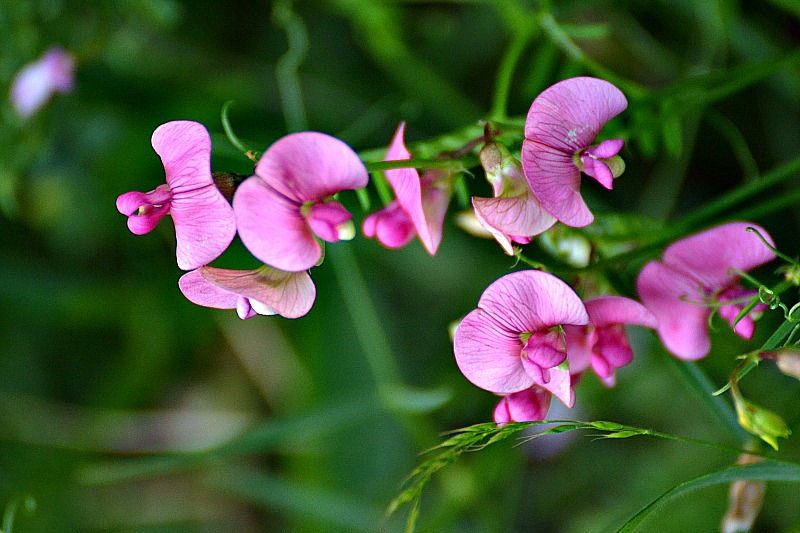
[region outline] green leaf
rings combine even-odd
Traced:
[[[800,482],[800,465],[796,464],[773,461],[766,461],[760,463],[729,467],[709,473],[685,482],[668,491],[647,505],[618,529],[618,533],[625,533],[635,531],[651,514],[664,508],[668,503],[681,496],[709,486],[728,483],[738,480],[755,481],[777,481]]]

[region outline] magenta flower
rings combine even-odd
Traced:
[[[454,340],[455,361],[466,378],[479,387],[492,392],[505,395],[522,391],[536,385],[545,388],[571,407],[574,401],[569,369],[563,364],[567,361],[566,341],[562,326],[567,324],[586,325],[589,319],[582,301],[566,283],[548,273],[530,270],[511,273],[497,280],[485,290],[478,303],[478,308],[470,312],[458,326]]]
[[[118,197],[116,204],[118,210],[128,217],[128,227],[133,234],[141,235],[150,232],[166,214],[170,214],[174,222],[177,244],[176,252],[178,265],[182,270],[190,270],[206,265],[221,255],[229,245],[236,233],[235,219],[232,208],[214,183],[210,167],[211,141],[207,130],[199,123],[188,121],[173,121],[159,126],[152,135],[152,146],[163,162],[167,184],[159,186],[149,193],[129,192]]]
[[[527,389],[504,396],[495,408],[493,415],[494,421],[498,424],[504,424],[510,422],[523,422],[543,420],[546,418],[550,405],[552,396],[550,392],[538,386],[535,385]]]
[[[625,141],[619,139],[606,140],[595,146],[590,146],[606,122],[627,108],[627,101],[622,92],[609,82],[589,77],[579,77],[561,81],[542,92],[534,101],[527,116],[521,156],[525,176],[536,198],[547,211],[564,224],[575,227],[582,227],[591,224],[594,218],[580,194],[580,171],[594,178],[607,189],[611,189],[613,178],[620,175],[625,167],[618,155]]]
[[[239,316],[243,320],[251,318],[257,314],[266,315],[278,314],[287,318],[297,318],[306,315],[313,304],[317,292],[308,272],[284,272],[265,265],[259,269],[243,271],[223,269],[206,266],[185,274],[179,279],[179,287],[187,299],[198,305],[221,309],[236,309]]]
[[[472,202],[476,217],[482,226],[492,234],[508,255],[514,255],[512,242],[528,244],[533,236],[540,234],[555,224],[556,219],[546,211],[534,196],[524,176],[522,168],[519,163],[503,145],[492,142],[485,144],[480,153],[480,159],[488,181],[493,185],[495,198],[472,197]]]
[[[385,170],[386,177],[395,192],[396,200],[366,218],[363,225],[363,231],[366,237],[376,237],[381,244],[390,248],[399,248],[411,241],[416,233],[431,256],[435,254],[441,241],[444,219],[451,195],[451,186],[449,173],[433,169],[426,171],[421,177],[414,167]],[[405,123],[401,123],[394,136],[385,157],[385,161],[397,161],[410,159],[411,155],[404,144],[404,135]]]
[[[10,101],[17,112],[23,119],[31,116],[39,109],[56,93],[66,93],[72,90],[74,82],[75,61],[73,56],[60,47],[53,47],[48,50],[37,60],[23,67],[17,74],[12,83],[10,91]]]
[[[240,237],[247,248],[261,261],[281,270],[296,272],[307,270],[317,264],[322,256],[322,248],[314,237],[330,242],[352,238],[354,231],[351,214],[338,202],[330,198],[335,194],[344,190],[364,188],[368,182],[367,170],[355,152],[341,140],[319,132],[301,132],[286,136],[276,142],[263,154],[256,167],[254,175],[240,184],[234,196],[233,205]]]
[[[734,270],[746,272],[774,259],[775,254],[763,244],[756,234],[746,231],[747,226],[755,228],[771,243],[771,239],[765,230],[756,225],[743,222],[734,222],[713,228],[675,242],[666,249],[661,261],[652,261],[645,265],[637,278],[637,288],[642,301],[658,320],[658,333],[667,350],[683,360],[695,360],[704,357],[710,350],[708,320],[715,302],[735,301],[719,308],[719,314],[732,323],[743,307],[740,298],[751,298],[758,293],[754,290],[747,291],[738,285],[740,277]],[[750,338],[754,330],[753,317],[745,316],[733,330],[743,338]]]
[[[615,384],[615,370],[630,363],[634,356],[623,324],[633,324],[655,329],[657,325],[656,319],[650,311],[638,302],[627,298],[616,296],[607,296],[586,301],[585,306],[591,324],[584,326],[564,326],[570,370],[573,375],[579,374],[590,366],[609,388]]]

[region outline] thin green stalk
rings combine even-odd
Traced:
[[[288,50],[278,61],[276,67],[276,76],[285,120],[289,131],[299,131],[307,129],[307,122],[298,73],[298,69],[304,60],[308,50],[308,38],[307,31],[303,22],[292,10],[290,0],[280,0],[273,7],[273,21],[286,32],[288,43]]]
[[[523,52],[533,37],[535,33],[531,28],[526,25],[515,31],[510,44],[501,62],[497,77],[490,116],[499,120],[505,120],[507,117],[507,107],[511,84],[515,69]]]

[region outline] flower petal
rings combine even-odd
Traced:
[[[191,121],[173,121],[161,125],[154,132],[151,139],[152,146],[161,159],[165,169],[167,183],[175,196],[209,185],[213,185],[210,163],[211,153],[211,140],[206,128],[201,124]]]
[[[209,185],[200,189],[173,196],[170,209],[170,213],[174,221],[177,242],[176,253],[179,269],[188,270],[206,265],[221,255],[232,241],[236,233],[236,224],[233,209],[215,185]]]
[[[383,246],[394,249],[403,247],[411,241],[416,234],[413,224],[407,213],[401,208],[396,200],[391,202],[384,208],[366,217],[363,223],[363,232],[366,237],[371,238],[375,237]]]
[[[621,91],[612,84],[604,80],[588,77],[578,77],[564,80],[555,84],[544,91],[535,99],[529,110],[525,125],[525,138],[546,145],[571,156],[591,144],[607,121],[622,112],[627,106],[627,100]]]
[[[343,190],[360,189],[368,184],[368,174],[366,168],[356,153],[344,142],[334,137],[318,132],[300,132],[285,136],[274,143],[264,153],[256,166],[255,173],[275,191],[300,204],[322,200]]]
[[[519,335],[504,328],[487,313],[479,308],[469,313],[458,326],[454,338],[454,349],[457,365],[466,378],[477,386],[498,394],[506,394],[523,390],[533,385],[533,381],[528,375],[522,365],[520,356],[522,345]]]
[[[589,319],[582,301],[568,285],[558,278],[548,273],[534,270],[524,270],[505,275],[488,286],[479,300],[478,307],[486,311],[508,330],[519,333],[542,331],[558,325],[569,324],[580,325],[589,324]]]
[[[746,231],[747,226],[755,228],[765,237],[770,244],[774,244],[769,234],[760,226],[746,222],[732,222],[702,232],[677,241],[667,248],[663,255],[663,263],[672,268],[690,275],[711,290],[719,290],[729,286],[739,279],[738,275],[729,271],[731,268],[746,272],[764,264],[775,258],[775,254],[761,241],[755,233]]]
[[[522,422],[544,420],[549,409],[552,396],[550,392],[537,386],[534,386],[525,390],[507,395],[502,399],[495,409],[494,414],[494,421],[499,424],[510,422]]]
[[[486,198],[472,197],[472,203],[478,220],[484,228],[490,232],[501,245],[508,255],[513,255],[513,248],[511,244],[511,236],[522,237],[530,237],[541,234],[555,224],[556,219],[545,210],[541,206],[531,194],[517,197],[510,197]]]
[[[585,301],[585,306],[592,325],[600,327],[616,324],[633,324],[655,329],[658,325],[656,318],[645,306],[631,299],[619,296],[606,296]]]
[[[566,405],[567,407],[572,408],[575,401],[575,394],[572,385],[570,371],[567,369],[555,368],[551,368],[546,371],[547,377],[547,382],[537,384],[549,391]]]
[[[544,209],[564,224],[574,227],[583,227],[593,223],[594,217],[580,194],[580,172],[570,155],[538,142],[526,139],[523,143],[521,155],[524,173],[534,195]]]
[[[697,282],[686,275],[676,271],[657,261],[650,261],[642,270],[637,279],[637,289],[642,301],[655,317],[658,322],[658,333],[667,350],[683,360],[695,360],[704,357],[710,351],[710,341],[708,329],[709,308],[689,303],[684,300],[699,301],[701,296]]]

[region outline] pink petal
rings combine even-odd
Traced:
[[[593,354],[588,326],[565,325],[563,328],[565,333],[567,354],[569,363],[570,374],[577,375],[587,369],[590,365]]]
[[[570,371],[566,369],[555,368],[551,368],[547,370],[546,382],[537,384],[549,391],[566,405],[567,407],[572,408],[575,401],[575,394],[572,385]]]
[[[153,230],[158,223],[170,210],[172,194],[168,186],[165,184],[148,193],[133,191],[121,195],[117,198],[116,205],[119,212],[128,216],[127,224],[131,232],[137,235],[145,234]]]
[[[695,360],[704,357],[710,351],[710,342],[708,330],[708,318],[711,311],[706,307],[688,303],[683,300],[702,301],[697,282],[684,274],[677,272],[657,261],[651,261],[642,270],[637,279],[637,289],[642,301],[655,317],[658,322],[658,333],[667,350],[682,359]]]
[[[758,225],[745,222],[731,222],[677,241],[667,248],[663,255],[663,263],[674,269],[688,274],[696,279],[709,289],[713,291],[729,287],[740,277],[728,270],[734,268],[746,272],[764,264],[775,258],[775,254],[763,244],[756,234],[746,231],[746,227],[754,227],[765,237],[770,244],[774,244],[768,233]]]
[[[509,331],[520,332],[535,332],[545,330],[557,325],[570,324],[581,325],[590,323],[582,301],[568,285],[556,277],[548,273],[532,270],[524,270],[505,275],[488,286],[479,300],[478,307],[486,311]]]
[[[535,386],[525,390],[507,395],[503,398],[495,409],[494,414],[494,421],[499,424],[511,422],[522,422],[544,420],[550,407],[551,397],[551,393],[539,387]]]
[[[564,224],[574,227],[583,227],[593,223],[594,217],[580,194],[580,172],[573,160],[572,156],[546,145],[527,139],[523,143],[521,155],[524,172],[533,193],[544,209]]]
[[[424,218],[428,225],[421,227],[417,227],[415,222],[415,227],[425,248],[431,255],[435,255],[442,238],[444,220],[449,203],[451,194],[448,178],[444,178],[437,184],[424,187],[422,193],[422,205]],[[425,174],[436,173],[440,172],[428,170]],[[412,214],[412,222],[414,217]]]
[[[584,154],[590,155],[598,159],[607,159],[617,155],[624,145],[624,139],[608,139],[593,147],[588,148],[584,152]]]
[[[170,212],[174,222],[177,242],[176,251],[178,266],[184,271],[206,265],[221,255],[232,241],[236,233],[236,224],[233,209],[215,185],[210,185],[172,197]]]
[[[256,302],[287,318],[296,318],[307,314],[313,304],[316,293],[313,282],[307,272],[290,273],[281,271],[266,266],[258,269],[245,271],[204,267],[186,274],[179,280],[179,285],[186,298],[199,305],[225,309],[239,308],[241,304],[239,297],[246,297],[257,311]]]
[[[532,195],[508,198],[500,197],[493,199],[473,197],[472,202],[476,216],[481,225],[493,235],[508,255],[513,255],[513,247],[511,243],[511,236],[522,237],[530,237],[541,234],[552,226],[556,221],[535,199]]]
[[[265,181],[274,191],[299,204],[323,200],[343,190],[361,189],[368,184],[368,174],[366,168],[356,153],[344,142],[331,136],[317,132],[299,132],[281,138],[268,148],[257,164],[255,174]]]
[[[583,169],[584,173],[593,178],[605,188],[611,190],[613,187],[613,174],[607,165],[604,161],[592,158],[585,154],[581,158],[584,167]]]
[[[523,390],[533,385],[533,381],[522,366],[521,357],[522,343],[518,334],[503,327],[487,313],[479,308],[469,313],[460,323],[455,333],[454,342],[455,359],[460,370],[468,380],[477,386],[498,394],[506,394]]]
[[[595,139],[606,122],[623,111],[627,106],[627,101],[622,92],[609,82],[591,77],[580,77],[564,80],[555,84],[544,91],[534,100],[528,113],[525,126],[525,138],[548,146],[571,156],[590,145]]]
[[[165,169],[167,183],[176,196],[214,183],[212,177],[210,164],[211,152],[211,142],[210,137],[205,127],[197,122],[187,121],[173,121],[161,125],[154,131],[151,141],[152,146],[161,159]]]
[[[339,202],[333,201],[328,202],[319,202],[311,206],[307,215],[307,221],[313,233],[318,237],[328,242],[338,242],[340,239],[341,227],[352,220],[352,216]]]
[[[585,301],[585,306],[592,325],[599,327],[617,324],[633,324],[655,329],[658,323],[655,317],[645,306],[631,299],[619,296],[606,296]]]
[[[403,210],[395,200],[382,209],[369,215],[364,221],[363,226],[363,232],[366,237],[370,238],[375,237],[383,246],[396,249],[404,246],[410,242],[416,234],[413,224],[407,213]]]

